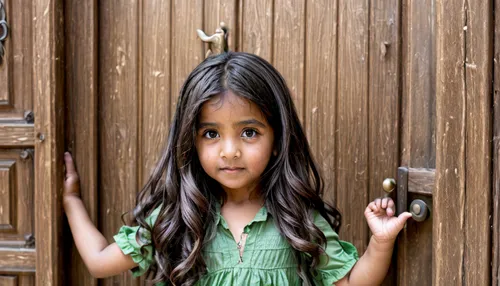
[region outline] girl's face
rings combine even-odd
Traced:
[[[222,95],[218,95],[212,98],[202,106],[198,124],[198,128],[196,136],[196,148],[200,162],[204,170],[210,177],[219,182],[226,192],[239,191],[253,191],[258,186],[260,178],[266,167],[273,151],[274,134],[272,128],[256,104],[248,100],[238,96],[229,91]]]

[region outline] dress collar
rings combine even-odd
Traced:
[[[267,208],[264,204],[260,209],[255,216],[253,220],[248,223],[247,226],[250,226],[252,223],[257,222],[266,221],[268,216]],[[229,229],[227,223],[221,214],[221,204],[220,202],[216,202],[216,212],[215,223],[216,225],[221,224],[225,229]]]

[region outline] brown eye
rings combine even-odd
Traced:
[[[207,131],[202,135],[206,138],[210,139],[214,139],[218,137],[219,137],[219,135],[216,131],[210,130]]]
[[[258,134],[256,130],[252,129],[246,129],[248,130],[244,130],[242,134],[242,137],[248,138],[252,138],[256,136]]]

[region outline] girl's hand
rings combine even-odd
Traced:
[[[394,201],[390,198],[377,198],[367,206],[364,213],[371,231],[377,242],[394,242],[399,232],[404,226],[408,218],[412,216],[409,212],[403,212],[398,217],[394,217],[395,211]]]
[[[75,169],[74,163],[71,155],[69,152],[65,152],[64,156],[65,166],[65,178],[64,185],[63,200],[73,197],[79,198],[80,196],[79,182],[79,178],[78,174]]]

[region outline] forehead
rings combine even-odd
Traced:
[[[254,118],[266,122],[265,117],[259,107],[253,102],[245,98],[235,95],[233,92],[229,91],[228,92],[214,96],[202,106],[200,114],[200,122],[210,121],[211,122],[233,122],[245,118]]]

